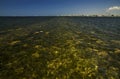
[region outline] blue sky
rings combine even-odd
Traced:
[[[106,14],[104,15],[108,14],[111,14],[120,15],[120,0],[0,0],[0,16],[47,16],[64,15],[82,15],[82,14],[86,15],[101,14],[99,15]],[[116,6],[117,8],[113,7]],[[112,8],[114,9],[109,9]]]

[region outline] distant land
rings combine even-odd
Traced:
[[[58,16],[65,16],[68,17],[66,16],[75,17],[120,17],[120,15],[112,15],[114,14],[110,15],[83,15],[71,14],[72,15],[67,14],[69,15],[54,15],[56,17],[56,16],[60,17]],[[35,15],[31,16],[0,16],[1,17],[44,17],[46,16],[42,16],[36,15],[34,16]],[[47,17],[50,16],[50,17],[53,16],[53,15],[46,15]]]

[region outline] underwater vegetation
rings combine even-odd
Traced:
[[[120,18],[114,17],[105,17],[107,18],[101,17],[96,18],[94,17],[1,17],[0,20],[0,79],[120,79]]]

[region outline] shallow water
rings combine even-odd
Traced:
[[[120,74],[120,57],[120,22],[120,18],[111,17],[56,17],[0,17],[0,54],[1,66],[0,79],[119,79],[120,77],[119,72]]]

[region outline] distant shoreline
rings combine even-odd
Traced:
[[[110,17],[115,18],[120,18],[120,16],[0,16],[0,18],[3,17],[16,17],[14,18],[19,17],[23,17],[23,18],[27,17],[25,18],[30,17],[88,17],[89,19],[89,17],[93,18],[91,17],[96,18],[102,18],[106,17],[107,18],[112,18]]]

